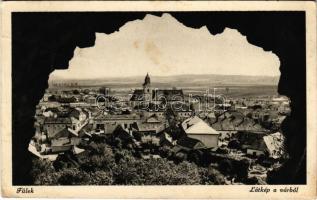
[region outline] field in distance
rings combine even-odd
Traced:
[[[216,94],[222,94],[228,97],[241,97],[264,96],[270,96],[277,95],[277,88],[279,77],[277,76],[272,77],[268,76],[251,76],[229,75],[177,75],[173,76],[151,76],[151,87],[160,89],[171,88],[183,89],[184,93],[198,94],[205,93],[208,88],[211,94],[216,87]],[[102,87],[102,86],[111,88],[112,92],[121,93],[126,93],[137,88],[141,88],[144,81],[144,76],[135,76],[133,77],[108,77],[100,79],[85,79],[87,80],[69,79],[65,80],[57,77],[51,77],[50,81],[49,81],[51,89],[55,88],[54,84],[59,83],[63,83],[66,85],[62,89],[74,89],[74,87],[67,87],[68,84],[75,83],[77,88],[91,88]]]

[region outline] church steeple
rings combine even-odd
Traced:
[[[143,86],[149,86],[150,84],[150,78],[148,72],[147,74],[144,81]]]
[[[152,95],[151,83],[149,74],[147,72],[147,74],[144,81],[143,85],[144,99],[146,101],[151,101]]]

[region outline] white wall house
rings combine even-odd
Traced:
[[[199,140],[207,147],[212,148],[214,147],[218,147],[218,143],[219,133],[205,122],[197,116],[194,116],[187,119],[183,122],[182,123],[182,127],[188,137],[193,138]]]

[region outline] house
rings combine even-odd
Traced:
[[[159,155],[155,155],[157,154],[151,155],[143,155],[142,153],[141,158],[146,160],[153,159],[159,159],[162,157]]]
[[[217,120],[217,116],[216,118],[215,112],[210,112],[206,114],[206,118],[208,119],[209,123],[215,123]]]
[[[171,147],[175,145],[175,141],[173,141],[173,138],[169,135],[171,134],[169,134],[164,131],[165,132],[163,132],[158,136],[160,140],[160,146],[167,146]]]
[[[154,114],[150,116],[144,121],[147,123],[157,124],[161,124],[162,123],[162,119],[161,121],[160,118],[155,114]]]
[[[186,152],[188,152],[192,150],[194,150],[205,149],[206,147],[202,142],[196,139],[188,137],[185,136],[185,137],[180,138],[176,143],[178,147],[178,149],[182,150]]]
[[[284,153],[284,147],[283,145],[284,139],[283,135],[279,132],[276,132],[276,133],[265,135],[256,140],[253,141],[247,148],[247,154],[250,155],[258,156],[262,155],[266,155],[271,158],[276,159],[280,158]]]
[[[72,127],[70,127],[74,130],[78,130],[82,128],[86,123],[88,119],[89,115],[90,114],[86,111],[79,108],[74,108],[76,109],[71,109],[68,116],[70,117],[72,122]]]
[[[212,123],[211,126],[216,130],[223,136],[227,137],[228,136],[230,137],[234,135],[240,131],[259,132],[266,132],[267,130],[263,128],[260,124],[255,122],[255,120],[247,117],[242,113],[238,111],[226,111],[219,116],[215,123]]]
[[[45,91],[45,95],[44,93],[42,100],[45,102],[48,102],[49,98],[51,95],[50,93],[46,92]]]
[[[264,143],[266,144],[268,155],[269,153],[269,157],[276,159],[280,158],[284,153],[284,137],[282,133],[278,132],[271,134],[263,137]]]
[[[68,128],[64,128],[64,129],[56,134],[55,134],[53,138],[51,138],[50,143],[51,144],[50,147],[52,153],[58,153],[70,150],[74,146],[79,144],[81,140],[82,139],[78,137]]]
[[[85,150],[86,149],[82,149],[76,146],[73,146],[72,152],[77,155],[78,154],[80,154],[84,152]]]
[[[271,102],[276,102],[280,103],[285,102],[289,102],[288,98],[285,96],[276,96],[278,97],[273,97],[271,100]]]
[[[186,133],[187,137],[199,140],[206,146],[209,148],[216,147],[218,147],[218,143],[219,133],[205,122],[197,116],[194,116],[189,118],[182,122],[181,126],[185,133]]]
[[[85,101],[86,103],[91,105],[96,104],[96,98],[93,96],[89,96],[85,98]]]
[[[78,133],[78,137],[84,138],[87,137],[85,138],[89,137],[90,138],[92,134],[93,129],[94,131],[93,126],[93,124],[89,123],[85,125]]]
[[[77,99],[73,96],[69,97],[63,96],[65,97],[61,97],[56,100],[60,103],[73,103],[77,101]]]
[[[160,132],[164,130],[166,128],[166,124],[160,121],[155,121],[155,123],[152,119],[151,121],[139,122],[137,122],[131,125],[132,129],[133,127],[134,131],[136,131],[142,135],[156,135]]]
[[[104,130],[105,134],[112,134],[115,129],[118,125],[122,125],[124,128],[128,128],[129,127],[133,124],[141,121],[141,117],[138,115],[134,114],[114,115],[107,115],[101,114],[94,118],[93,125],[93,129],[97,129]]]
[[[193,115],[193,111],[195,111],[186,103],[177,101],[175,102],[170,102],[168,106],[172,109],[175,114],[180,120],[184,120],[192,116]]]
[[[71,150],[74,146],[79,144],[81,140],[81,139],[73,135],[69,130],[65,129],[64,130],[55,135],[50,141],[50,152],[53,153],[59,153]]]
[[[58,138],[60,139],[55,139],[51,140],[51,144],[50,149],[51,149],[51,153],[59,153],[69,151],[73,148],[73,144],[72,144],[70,139],[68,138]]]
[[[177,145],[172,148],[173,155],[174,154],[176,159],[185,160],[194,152],[196,153],[194,154],[202,154],[204,149],[208,148],[200,141],[192,138],[185,136],[177,140],[176,144]]]
[[[77,135],[73,135],[75,134],[68,129],[70,128],[65,127],[65,128],[55,134],[54,137],[51,137],[51,140],[62,138],[70,138],[74,136],[75,136]]]
[[[267,149],[266,146],[265,141],[264,143],[263,138],[259,138],[258,140],[255,140],[250,143],[246,148],[246,152],[248,155],[257,156],[265,155]]]
[[[47,118],[52,117],[57,117],[57,114],[49,110],[50,111],[44,111],[42,114],[43,116]]]
[[[145,143],[149,144],[152,144],[156,146],[159,146],[160,144],[160,138],[157,137],[152,135],[145,135],[141,137],[141,141],[144,145]]]
[[[192,116],[192,111],[186,110],[178,110],[180,111],[176,111],[177,115],[180,119],[186,119],[191,116]]]
[[[284,139],[283,135],[279,132],[273,133],[274,134],[269,134],[265,132],[238,132],[236,136],[238,140],[241,144],[241,148],[245,150],[248,155],[258,156],[263,155],[265,155],[274,159],[280,158],[283,155],[284,151],[283,145]]]
[[[56,134],[64,129],[72,126],[72,122],[70,118],[66,117],[59,117],[55,118],[49,117],[50,118],[45,118],[44,122],[43,127],[44,132],[47,133],[48,138],[53,138],[55,135]]]
[[[268,134],[266,132],[256,131],[239,131],[235,134],[235,138],[241,143],[241,148],[243,149],[247,149],[254,141],[258,141],[262,139],[260,138],[264,138],[262,137]]]
[[[35,142],[31,140],[28,146],[28,151],[32,153],[35,156],[42,159],[47,159],[51,161],[55,161],[57,159],[58,155],[59,154],[54,154],[44,155],[39,152],[36,147],[35,148],[36,143],[33,143]]]
[[[45,118],[44,122],[43,127],[44,132],[47,133],[48,138],[52,138],[58,133],[63,130],[63,129],[68,128],[75,134],[84,126],[86,125],[88,117],[88,113],[83,112],[81,109],[71,109],[71,110],[57,117],[51,117]]]
[[[129,144],[133,143],[133,140],[132,131],[128,129],[123,127],[122,125],[118,125],[113,132],[113,136],[114,138],[118,138],[125,144]]]

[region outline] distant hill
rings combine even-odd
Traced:
[[[279,80],[279,76],[256,76],[234,75],[217,75],[213,74],[199,75],[194,75],[189,74],[185,75],[161,76],[151,76],[151,82],[153,87],[182,87],[219,86],[255,86],[264,85],[277,86]],[[114,77],[94,79],[87,79],[83,80],[75,79],[61,79],[57,77],[51,77],[50,83],[69,83],[76,82],[80,86],[116,86],[118,87],[123,86],[136,87],[140,87],[144,80],[144,76],[134,76],[130,77]]]

